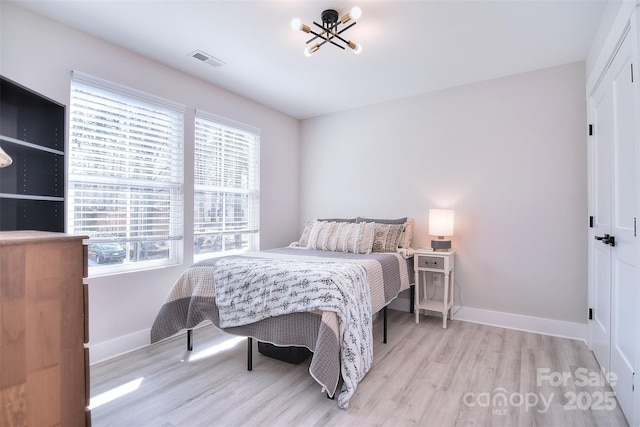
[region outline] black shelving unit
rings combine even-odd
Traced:
[[[0,147],[14,160],[11,165],[0,169],[0,231],[33,230],[65,232],[65,150],[64,124],[65,120],[65,106],[32,91],[4,77],[0,77]]]

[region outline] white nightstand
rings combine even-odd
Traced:
[[[453,305],[454,263],[455,250],[445,252],[433,251],[417,250],[414,255],[415,285],[414,307],[415,317],[415,322],[419,324],[420,309],[441,312],[443,316],[443,328],[447,328],[447,319],[450,315],[450,311]],[[427,288],[427,279],[434,273],[441,273],[445,276],[442,284],[443,290],[443,301],[432,300],[428,299]]]

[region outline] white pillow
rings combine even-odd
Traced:
[[[372,252],[374,242],[375,234],[375,228],[376,224],[372,222],[366,223],[359,223],[363,225],[361,232],[360,240],[357,246],[357,253],[368,254]]]
[[[375,223],[342,223],[322,221],[316,220],[310,230],[307,245],[307,249],[325,250],[341,252],[360,253],[366,254],[371,253],[375,235]]]
[[[404,248],[409,248],[411,247],[413,231],[414,227],[414,218],[408,218],[404,225],[404,230],[400,240],[400,244],[399,247]]]
[[[304,228],[300,238],[297,243],[298,246],[301,246],[306,247],[308,243],[310,233],[313,226],[314,222],[313,220],[307,220]]]
[[[323,240],[319,240],[320,234],[323,230],[325,225],[328,224],[326,221],[321,221],[315,220],[309,234],[308,242],[306,247],[309,249],[321,249],[322,241]],[[320,241],[320,247],[318,247],[318,241]]]

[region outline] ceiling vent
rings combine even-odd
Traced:
[[[188,55],[198,60],[210,65],[214,67],[219,67],[227,63],[199,50],[195,50]]]

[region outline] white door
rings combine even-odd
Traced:
[[[638,324],[638,288],[640,284],[638,272],[638,241],[637,234],[638,200],[639,188],[637,155],[638,143],[635,134],[634,104],[632,40],[628,35],[623,42],[608,72],[611,76],[611,84],[614,115],[613,127],[614,133],[612,151],[612,202],[611,233],[615,238],[615,244],[612,248],[611,269],[612,307],[611,342],[611,372],[617,376],[617,380],[612,387],[623,410],[629,418],[633,412],[633,378],[635,358],[635,336]]]
[[[606,77],[601,83],[592,99],[593,138],[592,143],[593,156],[591,165],[592,187],[591,192],[593,208],[593,226],[590,243],[592,284],[593,288],[592,297],[592,320],[590,327],[591,347],[601,367],[608,371],[610,363],[611,289],[611,246],[594,239],[595,236],[601,237],[611,234],[611,158],[613,118],[612,97]]]
[[[638,272],[638,249],[637,224],[639,207],[640,181],[638,162],[638,142],[635,134],[634,111],[634,98],[632,38],[626,37],[614,58],[604,78],[591,100],[594,129],[592,169],[592,191],[594,215],[593,239],[590,244],[591,258],[593,320],[590,324],[591,346],[602,368],[610,374],[612,386],[621,408],[631,423],[634,414],[633,401],[633,382],[636,346],[635,338],[640,317],[636,314],[640,295],[640,276]]]

